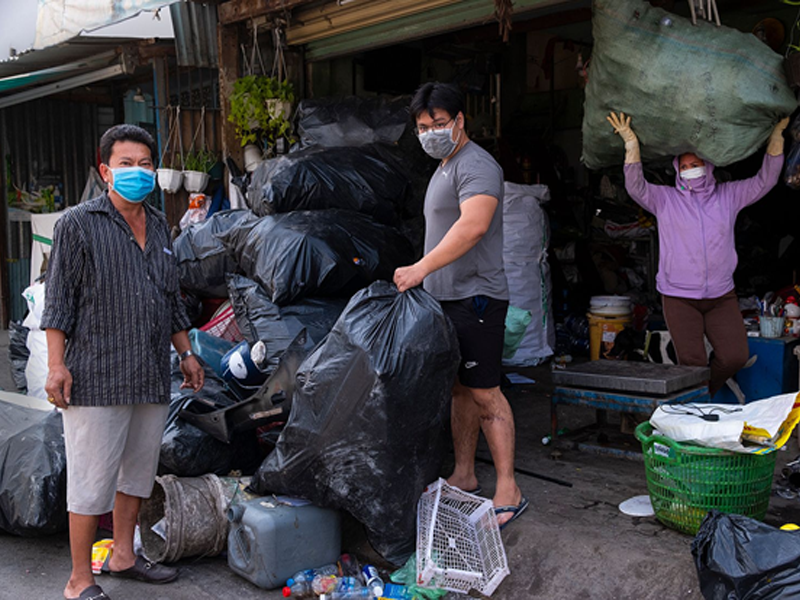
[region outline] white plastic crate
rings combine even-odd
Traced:
[[[423,586],[440,588],[455,592],[467,593],[473,588],[486,595],[491,595],[509,573],[505,550],[502,542],[492,501],[465,492],[449,485],[442,478],[425,489],[419,501],[417,519],[417,579]]]

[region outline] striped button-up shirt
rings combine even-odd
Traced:
[[[167,223],[162,213],[145,204],[146,222],[146,241],[144,251],[138,244],[129,225],[105,194],[70,209],[56,222],[51,256],[46,275],[45,307],[41,327],[62,330],[67,336],[65,363],[73,378],[71,404],[81,406],[99,406],[170,402],[170,344],[172,334],[189,328],[190,324],[180,297],[177,270]]]

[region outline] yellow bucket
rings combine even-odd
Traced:
[[[614,345],[616,335],[632,322],[632,315],[614,316],[602,316],[588,313],[590,340],[590,360],[597,360],[601,358],[609,358],[608,353]]]

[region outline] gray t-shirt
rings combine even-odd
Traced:
[[[498,199],[498,205],[488,230],[478,243],[463,256],[452,263],[430,274],[424,281],[424,289],[441,301],[460,300],[479,295],[483,295],[499,300],[508,300],[509,296],[504,270],[502,209],[504,189],[502,169],[490,154],[474,142],[468,142],[457,154],[436,170],[429,183],[425,198],[424,213],[426,225],[425,254],[435,248],[461,215],[460,204],[477,195],[487,195]]]

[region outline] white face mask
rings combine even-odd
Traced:
[[[704,166],[694,168],[685,170],[680,172],[680,178],[687,180],[692,180],[700,178],[705,176],[706,172],[706,167]]]

